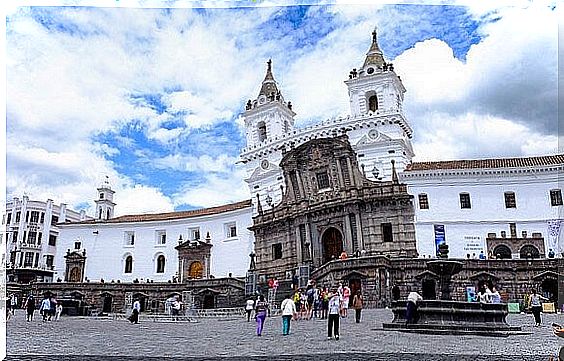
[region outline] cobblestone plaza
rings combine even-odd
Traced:
[[[220,359],[257,360],[267,358],[271,360],[485,360],[548,360],[550,355],[556,352],[561,343],[552,333],[551,326],[553,322],[562,323],[562,315],[543,314],[543,324],[540,328],[533,327],[532,315],[512,314],[508,316],[508,324],[522,326],[524,334],[505,337],[459,336],[444,336],[386,331],[382,330],[382,322],[389,322],[392,318],[392,312],[385,309],[363,310],[363,322],[356,324],[352,313],[341,322],[341,337],[339,341],[326,339],[326,320],[292,321],[290,336],[281,336],[281,317],[267,318],[263,338],[255,336],[255,323],[240,318],[218,319],[200,319],[196,322],[155,322],[143,318],[138,326],[121,319],[69,317],[63,317],[60,321],[43,323],[37,313],[33,322],[25,322],[23,310],[19,310],[7,325],[7,360],[95,360],[114,359],[119,360],[174,359]]]

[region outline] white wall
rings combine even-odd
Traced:
[[[65,265],[65,256],[67,249],[74,249],[75,241],[81,241],[81,249],[85,249],[87,257],[85,275],[90,280],[112,280],[131,281],[135,279],[149,279],[164,282],[171,280],[178,270],[178,253],[174,247],[178,245],[178,238],[181,233],[184,240],[190,239],[189,232],[191,228],[199,228],[202,242],[209,231],[211,238],[211,274],[216,277],[224,277],[231,273],[235,276],[244,276],[250,263],[249,255],[253,249],[254,237],[247,228],[251,225],[251,207],[243,209],[210,216],[195,217],[166,221],[138,222],[122,223],[72,224],[61,226],[59,250],[56,257],[57,277],[64,279]],[[156,274],[156,259],[160,253],[166,256],[165,273]],[[227,238],[225,224],[236,221],[237,237]],[[124,261],[128,254],[132,255],[134,260],[132,273],[124,274]],[[135,232],[135,246],[125,245],[125,232]],[[167,239],[165,246],[157,244],[157,231],[166,231]]]
[[[516,223],[518,237],[525,230],[529,236],[534,232],[540,232],[545,240],[545,252],[551,248],[547,222],[553,219],[562,219],[563,206],[550,206],[550,189],[561,189],[558,171],[545,171],[526,173],[505,173],[484,174],[482,169],[470,169],[471,175],[459,170],[459,175],[447,175],[448,172],[457,172],[457,170],[440,171],[406,171],[399,176],[408,186],[408,192],[414,196],[417,245],[419,255],[434,255],[434,224],[441,224],[445,226],[445,237],[452,257],[466,257],[467,253],[479,253],[479,247],[468,247],[468,243],[472,243],[470,237],[478,237],[476,243],[482,244],[486,255],[485,241],[487,234],[494,232],[499,236],[501,231],[505,231],[509,237],[509,223]],[[470,193],[471,209],[461,209],[458,195],[463,192]],[[516,208],[506,208],[504,194],[507,191],[515,192]],[[420,209],[418,196],[421,192],[428,195],[429,209]],[[537,170],[546,168],[536,166]]]

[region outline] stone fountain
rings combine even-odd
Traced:
[[[406,307],[407,301],[392,301],[392,311],[394,315],[392,322],[383,324],[384,329],[398,331],[437,334],[470,334],[490,336],[506,336],[513,334],[520,333],[521,327],[507,325],[506,318],[508,311],[507,304],[484,304],[476,302],[453,301],[451,295],[451,284],[452,276],[457,274],[462,270],[464,263],[460,261],[448,259],[448,248],[447,244],[440,244],[439,249],[439,259],[427,262],[427,269],[437,275],[439,279],[440,300],[425,300],[418,302],[418,322],[406,324]]]

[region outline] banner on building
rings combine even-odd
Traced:
[[[444,225],[434,225],[435,244],[436,256],[440,255],[439,254],[439,245],[445,243],[446,243]]]
[[[475,287],[471,286],[467,287],[466,288],[467,302],[475,302],[477,299],[475,289]]]

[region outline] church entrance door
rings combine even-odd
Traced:
[[[208,295],[204,295],[203,302],[203,309],[213,309],[215,306],[215,299],[213,294],[206,294]]]
[[[329,262],[333,259],[337,259],[343,251],[343,246],[342,235],[340,231],[335,228],[331,227],[325,231],[322,237],[323,253],[323,263]]]
[[[362,294],[361,284],[361,280],[359,279],[350,279],[349,282],[349,287],[351,291],[350,293],[349,304],[350,305],[347,306],[352,307],[353,303],[354,295],[356,295],[359,290]]]
[[[101,310],[105,313],[111,313],[112,311],[112,296],[108,294],[105,294],[103,298],[103,310]]]

